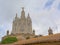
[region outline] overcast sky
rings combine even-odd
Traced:
[[[35,28],[36,34],[38,34],[47,35],[48,33],[48,28],[51,27],[53,29],[54,33],[60,33],[60,0],[0,0],[0,39],[1,41],[1,37],[5,35],[6,35],[6,31],[9,30],[11,33],[12,27],[12,22],[17,12],[19,18],[21,15],[21,7],[24,7],[25,9],[26,17],[28,13],[29,13],[32,20],[32,25],[34,30]]]

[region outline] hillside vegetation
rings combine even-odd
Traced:
[[[17,38],[15,37],[8,37],[0,42],[3,44],[13,43],[17,41]]]

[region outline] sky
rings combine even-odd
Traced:
[[[50,26],[51,27],[53,31],[54,35],[56,33],[60,33],[60,0],[0,0],[0,41],[1,39],[5,34],[6,36],[6,31],[9,30],[11,34],[12,27],[12,23],[15,17],[15,16],[17,12],[19,18],[21,15],[21,8],[24,7],[26,16],[26,18],[28,13],[29,13],[32,20],[32,27],[35,31],[35,34],[38,35],[47,35],[48,34],[48,30]]]

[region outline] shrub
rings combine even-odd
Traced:
[[[8,37],[0,42],[3,44],[12,43],[13,43],[17,41],[17,38],[15,37]]]
[[[29,35],[27,38],[26,36],[26,39],[30,39]]]

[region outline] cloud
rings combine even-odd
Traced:
[[[58,8],[59,11],[60,9],[60,4],[59,2],[57,9]]]
[[[16,12],[18,13],[18,16],[20,19],[21,13],[20,12],[21,12],[21,7],[24,7],[25,8],[25,12],[27,17],[28,12],[30,13],[30,16],[32,20],[32,25],[34,30],[35,28],[36,34],[42,34],[42,35],[45,35],[48,34],[48,29],[50,27],[53,29],[54,33],[57,33],[59,31],[60,32],[59,29],[60,29],[59,23],[60,24],[60,20],[59,19],[60,19],[60,11],[57,9],[60,8],[59,6],[60,6],[60,4],[59,4],[59,0],[0,0],[0,4],[1,6],[0,6],[0,20],[2,21],[0,22],[0,33],[2,33],[0,35],[1,36],[0,38],[5,35],[6,35],[6,31],[9,29],[10,33],[12,29],[12,22],[16,14]],[[57,31],[56,26],[58,28],[58,31]],[[47,10],[47,9],[50,9],[50,10]],[[16,11],[17,10],[17,11]]]
[[[50,9],[53,4],[55,0],[48,0],[45,5],[44,8]]]

